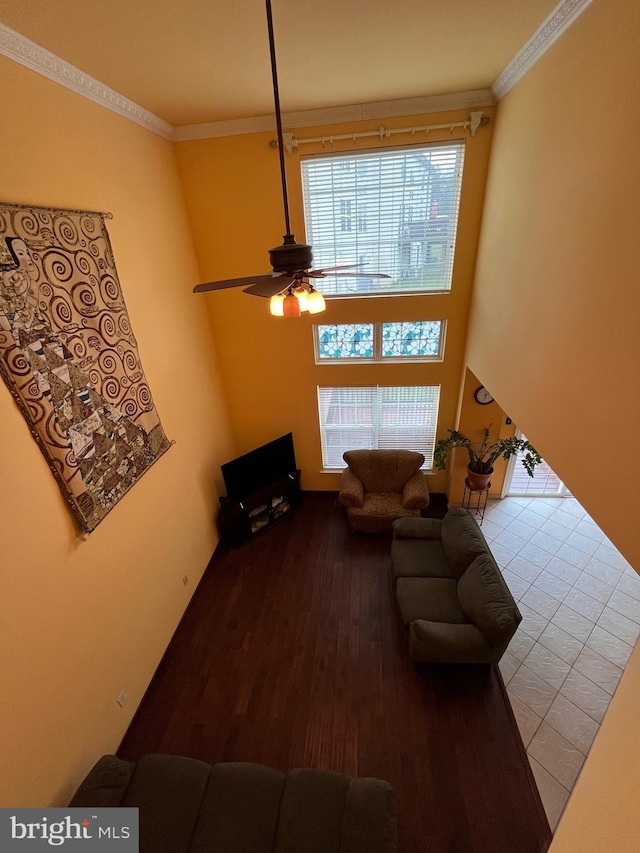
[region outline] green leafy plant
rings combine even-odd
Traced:
[[[492,474],[494,462],[500,457],[507,459],[519,452],[523,451],[522,463],[529,476],[533,476],[535,468],[542,460],[535,448],[526,440],[515,436],[508,438],[491,441],[488,428],[484,428],[484,434],[481,442],[473,442],[464,434],[456,430],[449,430],[449,437],[438,441],[435,448],[434,455],[435,467],[440,470],[446,470],[446,464],[449,453],[454,447],[463,447],[467,450],[469,457],[469,470],[478,474]]]

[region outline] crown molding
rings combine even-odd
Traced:
[[[0,54],[5,56],[106,108],[169,140],[173,139],[174,131],[171,125],[33,42],[0,23]]]
[[[496,100],[501,100],[511,89],[537,62],[555,42],[574,22],[590,4],[593,0],[562,0],[496,79],[490,88]]]
[[[173,126],[15,31],[0,23],[0,54],[9,58],[63,86],[169,140],[183,141],[271,131],[275,130],[275,117],[271,115],[177,127]],[[495,99],[489,88],[475,91],[438,95],[287,113],[283,114],[283,124],[289,128],[299,128],[438,112],[495,105]]]
[[[325,125],[395,117],[490,106],[495,105],[495,99],[489,88],[474,91],[396,100],[288,113],[283,113],[282,120],[284,128],[315,127]],[[270,131],[275,131],[275,116],[265,116],[176,127],[174,134],[174,141],[186,141]]]

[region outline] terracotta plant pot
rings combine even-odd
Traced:
[[[474,472],[467,466],[467,478],[472,489],[477,490],[485,490],[490,486],[490,482],[493,472],[493,468],[491,468],[490,472],[486,474],[482,474]]]

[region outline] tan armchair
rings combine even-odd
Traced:
[[[341,503],[346,506],[349,523],[354,530],[373,533],[391,533],[393,520],[403,517],[420,516],[420,510],[430,504],[426,479],[419,469],[424,462],[424,456],[417,452],[405,450],[352,450],[344,453],[343,458],[348,467],[343,471],[340,498]]]

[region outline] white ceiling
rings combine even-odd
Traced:
[[[289,112],[487,89],[554,9],[558,0],[357,0],[272,0],[282,109]],[[18,0],[0,0],[0,22],[175,126],[267,115],[273,110],[264,0]]]

